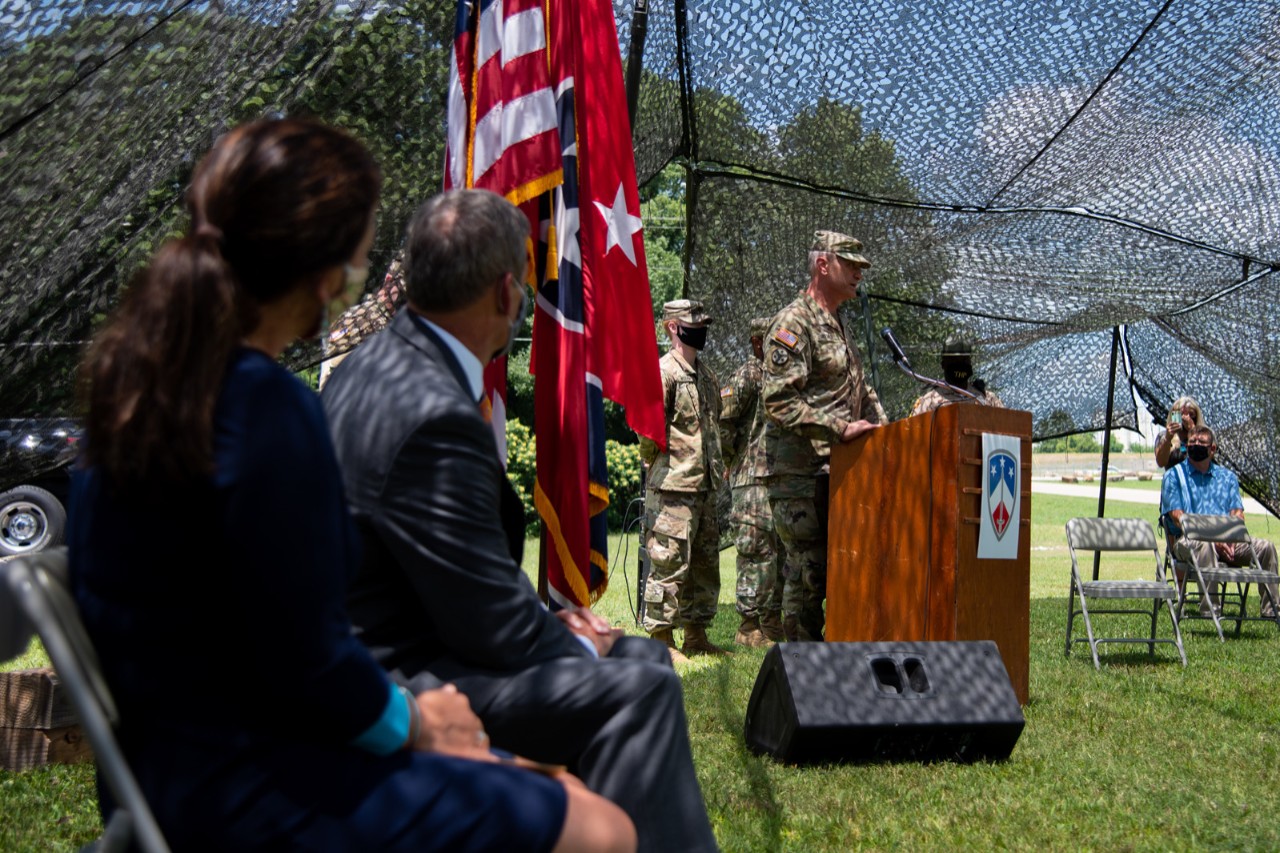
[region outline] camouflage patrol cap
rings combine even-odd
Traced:
[[[871,266],[870,261],[860,254],[863,247],[861,241],[842,233],[825,230],[817,230],[814,235],[814,242],[810,251],[829,252],[847,260],[865,269]]]
[[[763,338],[767,335],[773,318],[767,317],[758,317],[750,320],[749,331],[749,336],[752,338],[759,337]]]
[[[683,325],[693,327],[709,325],[713,322],[712,318],[706,313],[700,300],[684,299],[680,299],[667,302],[663,305],[663,322],[673,320]]]
[[[941,356],[945,359],[969,359],[972,353],[972,346],[966,339],[959,337],[953,336],[946,339],[941,350]]]

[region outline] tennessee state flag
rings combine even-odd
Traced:
[[[624,405],[631,428],[663,445],[665,434],[661,385],[620,56],[611,3],[598,0],[482,0],[459,3],[450,89],[446,185],[488,188],[521,205],[535,225],[537,290],[534,327],[535,419],[538,473],[534,500],[548,533],[548,589],[554,606],[588,605],[604,591],[607,581],[607,472],[604,453],[603,400],[606,396]]]
[[[532,366],[535,374],[538,474],[535,502],[549,532],[548,585],[554,602],[587,605],[604,591],[607,581],[607,473],[604,454],[603,397],[622,403],[632,429],[661,443],[665,440],[662,394],[623,77],[612,7],[608,0],[552,0],[548,6],[551,37],[551,75],[556,91],[564,180],[552,198],[547,242],[556,255],[537,297]]]

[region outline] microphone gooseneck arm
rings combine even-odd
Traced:
[[[912,369],[903,349],[897,341],[889,327],[885,327],[881,332],[881,337],[885,342],[894,358],[895,363],[902,371],[922,384],[942,389],[949,389],[969,398],[981,405],[989,405],[985,400],[967,389],[952,385],[944,381],[935,379],[920,375]]]

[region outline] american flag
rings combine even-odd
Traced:
[[[620,57],[611,4],[603,0],[484,0],[459,3],[451,72],[446,186],[488,188],[525,207],[539,237],[533,361],[538,472],[535,502],[548,531],[548,587],[555,606],[587,605],[603,592],[607,582],[606,509],[609,501],[603,430],[603,400],[606,396],[624,405],[632,429],[663,444],[665,436],[661,386]],[[502,397],[494,397],[495,415]]]
[[[458,3],[448,94],[447,141],[444,188],[477,188],[495,191],[520,206],[561,183],[562,177],[554,95],[547,66],[547,43],[544,11],[540,0],[464,0]],[[506,463],[506,357],[487,364],[484,374],[484,399],[501,459]]]
[[[455,24],[454,60],[450,69],[445,189],[471,187],[495,191],[519,205],[560,184],[562,177],[555,99],[547,63],[547,38],[542,0],[476,0],[459,3]]]

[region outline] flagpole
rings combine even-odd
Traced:
[[[548,564],[547,554],[548,534],[547,525],[544,519],[540,523],[538,577],[537,592],[544,605],[549,603]]]

